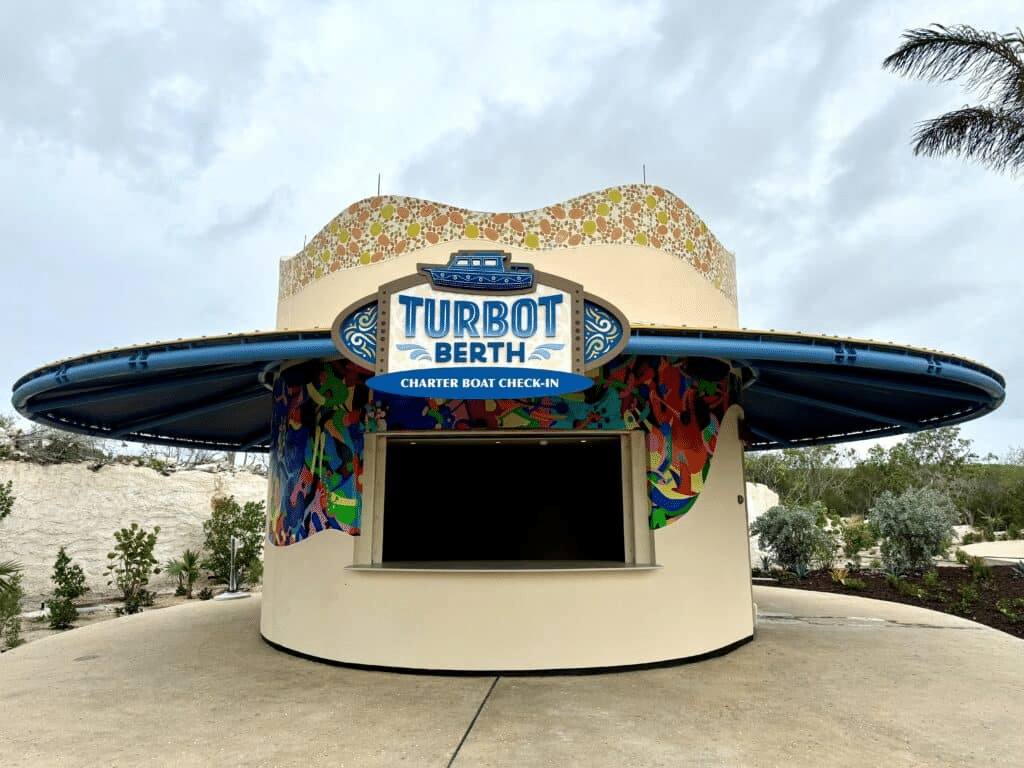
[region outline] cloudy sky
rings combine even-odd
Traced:
[[[951,159],[914,158],[908,144],[915,122],[971,101],[956,84],[930,84],[898,78],[879,67],[908,27],[963,23],[1007,33],[1024,22],[1003,0],[947,2],[582,1],[385,3],[284,0],[233,2],[56,0],[0,6],[0,229],[3,233],[0,378],[7,390],[22,373],[58,359],[129,344],[274,327],[278,266],[346,205],[375,193],[379,172],[384,190],[492,212],[532,209],[603,187],[647,179],[682,196],[737,258],[742,325],[885,340],[938,349],[986,363],[1006,375],[1009,395],[1001,410],[962,429],[982,454],[1024,445],[1024,357],[1019,352],[1024,323],[1020,220],[1024,181]]]

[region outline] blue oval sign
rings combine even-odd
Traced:
[[[374,376],[366,382],[371,390],[402,395],[447,399],[510,399],[563,394],[588,389],[594,384],[588,377],[574,373],[518,367],[514,368],[473,366],[459,367],[429,368],[396,372]]]

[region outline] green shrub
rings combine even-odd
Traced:
[[[0,592],[0,642],[8,648],[14,648],[22,643],[21,632],[21,602],[24,598],[24,592],[21,583],[22,573],[15,571],[7,576],[6,581],[7,587]]]
[[[986,563],[983,557],[976,556],[968,556],[966,565],[971,575],[973,581],[983,581],[991,579],[992,574],[991,569]]]
[[[202,567],[211,572],[218,581],[230,583],[231,569],[231,537],[236,536],[241,542],[236,554],[236,566],[239,584],[257,584],[262,576],[262,548],[266,535],[265,502],[248,502],[241,507],[232,496],[215,498],[212,503],[213,509],[211,517],[202,524],[206,536],[204,547],[210,554],[202,563]]]
[[[857,590],[864,590],[866,587],[866,583],[862,579],[854,577],[849,577],[845,579],[844,584],[846,587]]]
[[[869,525],[865,521],[846,523],[841,527],[840,532],[843,543],[843,553],[856,567],[860,567],[861,559],[859,553],[872,547],[876,542]]]
[[[957,562],[962,565],[967,565],[970,558],[970,556],[966,551],[962,550],[957,550],[955,556]]]
[[[177,596],[185,596],[189,599],[193,599],[193,588],[200,575],[200,561],[198,552],[186,548],[179,559],[174,559],[168,562],[165,569],[169,575],[178,579],[178,584],[175,594]]]
[[[869,523],[882,541],[881,550],[882,558],[886,569],[900,573],[926,569],[931,566],[933,558],[943,552],[951,540],[955,512],[947,495],[930,488],[911,489],[897,496],[885,491],[877,499],[869,514]]]
[[[809,568],[812,559],[826,547],[827,534],[815,524],[816,509],[802,506],[785,507],[780,505],[771,508],[755,521],[750,528],[751,535],[758,535],[758,548],[772,552],[775,561],[785,569]]]
[[[198,596],[199,600],[209,600],[213,598],[213,591],[209,587],[205,587],[199,591]]]
[[[72,601],[84,595],[88,590],[85,581],[85,577],[81,567],[73,563],[66,553],[65,549],[61,547],[54,565],[54,570],[51,578],[55,585],[53,595],[46,603],[49,613],[49,622],[52,629],[69,629],[78,616],[78,612]]]
[[[963,546],[984,541],[984,537],[980,533],[972,532],[966,532],[961,540],[961,545]]]
[[[936,569],[931,569],[924,574],[922,578],[922,583],[926,586],[933,587],[937,587],[939,583],[938,572]]]
[[[124,528],[114,533],[116,544],[113,552],[108,553],[109,562],[106,572],[109,577],[108,585],[115,585],[121,590],[124,602],[123,608],[117,610],[118,615],[140,613],[143,606],[152,605],[153,595],[145,588],[151,576],[160,572],[153,550],[155,546],[160,528],[157,525],[151,533],[139,527],[137,523],[132,523],[130,528]]]

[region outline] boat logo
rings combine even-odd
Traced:
[[[506,292],[530,290],[534,284],[534,271],[530,264],[511,263],[511,254],[497,251],[461,250],[452,254],[447,265],[418,265],[419,271],[427,275],[435,288],[475,291],[499,291]]]

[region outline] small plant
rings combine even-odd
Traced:
[[[151,576],[160,572],[153,550],[155,546],[160,528],[157,525],[151,533],[139,527],[137,523],[132,523],[130,528],[124,528],[114,533],[116,544],[113,552],[108,553],[109,562],[106,572],[109,577],[108,585],[116,585],[123,593],[124,607],[117,610],[118,615],[140,613],[143,606],[152,605],[153,595],[145,588]]]
[[[804,563],[796,563],[790,570],[797,578],[802,579],[808,578],[810,574],[810,569],[808,565]]]
[[[861,558],[859,553],[872,547],[876,542],[869,525],[863,522],[852,522],[842,526],[840,532],[843,543],[843,554],[852,561],[855,567],[860,567]]]
[[[980,534],[972,531],[965,533],[961,540],[961,545],[963,546],[984,541],[984,537]]]
[[[770,572],[772,564],[772,559],[770,555],[761,555],[761,564],[762,562],[761,570],[766,573]],[[1024,565],[1024,561],[1022,561],[1022,565]]]
[[[983,557],[975,556],[969,556],[966,565],[974,581],[986,581],[991,579],[992,574],[991,569],[986,563]]]
[[[21,583],[22,574],[16,571],[6,577],[7,588],[0,592],[0,642],[8,648],[13,648],[24,642],[21,637],[21,602],[25,596]]]
[[[966,551],[962,550],[957,550],[955,556],[956,561],[961,565],[965,565],[969,562],[970,556]]]
[[[45,602],[49,613],[49,623],[52,629],[69,629],[79,614],[72,600],[82,597],[88,590],[81,567],[73,563],[66,553],[64,547],[60,547],[51,578],[55,585],[53,596]]]
[[[213,598],[213,590],[209,587],[205,587],[200,590],[197,596],[201,600],[209,600]]]
[[[881,561],[877,558],[873,558],[869,564],[869,568],[876,571],[881,569]]]
[[[847,577],[843,583],[847,588],[858,590],[864,590],[866,587],[866,583],[862,579],[854,577]]]
[[[1021,578],[1024,578],[1024,560],[1019,560],[1014,564],[1013,569],[1013,574]]]
[[[826,570],[831,570],[836,566],[837,554],[837,543],[838,534],[833,529],[824,529],[821,536],[816,544],[815,551],[816,558],[820,567]]]
[[[168,574],[179,579],[175,596],[185,596],[189,599],[193,599],[193,588],[200,575],[200,561],[198,553],[186,548],[179,559],[174,559],[168,562],[165,569]]]
[[[922,584],[929,587],[937,587],[939,584],[938,571],[935,569],[931,569],[924,574],[922,578]]]
[[[972,604],[978,599],[979,595],[978,590],[974,582],[964,585],[959,588],[960,601],[955,607],[958,612],[965,614],[970,613]]]
[[[847,577],[847,573],[846,569],[842,568],[833,568],[830,573],[832,581],[835,583],[843,584]]]
[[[1008,618],[1014,622],[1024,622],[1024,598],[1002,598],[996,601],[996,609]]]
[[[896,591],[901,595],[921,598],[925,596],[925,593],[900,576],[898,573],[890,571],[886,573],[885,580],[887,585]]]

